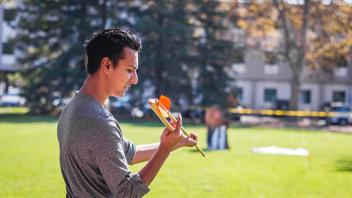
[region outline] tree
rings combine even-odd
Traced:
[[[194,26],[195,37],[194,48],[196,54],[193,58],[193,64],[197,67],[200,72],[199,77],[199,91],[203,97],[202,104],[203,106],[207,106],[217,104],[223,107],[227,107],[227,100],[228,94],[225,92],[228,87],[229,77],[226,71],[226,67],[233,63],[235,59],[236,51],[234,43],[227,35],[230,27],[228,23],[227,16],[228,11],[224,8],[222,3],[218,1],[207,0],[197,1],[193,1],[191,12]]]
[[[312,45],[309,45],[307,49],[307,62],[314,68],[327,70],[331,74],[331,70],[338,66],[348,66],[348,61],[352,56],[352,16],[352,4],[349,4],[343,1],[335,0],[326,5],[315,2],[312,3],[312,20],[315,35],[311,40]]]
[[[144,46],[141,53],[139,74],[142,82],[149,80],[157,87],[155,95],[165,94],[178,101],[183,93],[190,101],[192,97],[192,71],[203,71],[206,67],[208,71],[201,74],[200,82],[201,86],[199,90],[205,98],[204,104],[217,103],[224,101],[219,99],[224,92],[227,80],[227,76],[224,71],[224,67],[232,57],[226,53],[231,51],[231,41],[225,41],[221,35],[225,30],[222,22],[225,16],[225,12],[219,9],[221,3],[209,1],[194,1],[188,0],[174,1],[119,1],[107,0],[95,1],[91,0],[69,1],[50,1],[28,0],[23,2],[19,12],[18,20],[14,24],[18,29],[17,51],[24,69],[23,76],[25,80],[24,87],[24,95],[27,99],[31,113],[44,114],[56,112],[82,83],[84,78],[84,60],[85,62],[83,43],[93,32],[102,28],[113,26],[127,27],[141,35]],[[199,30],[206,32],[205,36],[196,35]],[[205,5],[213,7],[208,9]]]
[[[85,53],[83,45],[85,41],[93,32],[106,27],[110,12],[107,11],[107,5],[114,3],[113,1],[104,0],[102,1],[86,0],[72,1],[51,1],[27,0],[22,2],[21,6],[18,10],[18,19],[12,24],[17,30],[17,54],[19,54],[20,61],[23,67],[23,77],[24,81],[23,94],[27,100],[30,113],[39,114],[57,114],[60,109],[65,102],[72,94],[72,90],[77,90],[83,82],[85,74]]]
[[[142,38],[143,48],[140,54],[140,63],[139,74],[142,82],[150,81],[156,87],[154,95],[158,96],[162,94],[170,96],[177,103],[181,95],[186,95],[189,100],[191,91],[190,84],[190,80],[188,77],[188,71],[192,66],[189,62],[190,56],[188,51],[188,47],[192,41],[192,27],[189,21],[187,10],[186,11],[188,0],[162,1],[153,1],[144,1],[143,4],[139,3],[132,4],[129,10],[129,18],[133,20],[132,28],[140,34]]]
[[[294,110],[298,108],[298,102],[301,84],[300,78],[305,64],[320,68],[327,63],[326,57],[329,51],[336,52],[334,60],[336,64],[336,58],[342,56],[346,56],[347,49],[351,40],[350,36],[351,24],[350,20],[351,6],[345,2],[341,1],[332,1],[327,5],[320,1],[315,1],[305,0],[301,3],[291,4],[287,1],[281,0],[274,0],[270,1],[248,1],[241,3],[234,1],[230,14],[238,20],[235,25],[247,31],[250,38],[255,39],[259,42],[273,31],[282,31],[283,45],[280,54],[291,69],[293,76],[291,80],[291,90],[290,109]]]

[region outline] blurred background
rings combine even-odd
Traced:
[[[146,103],[147,99],[163,94],[172,98],[175,111],[181,112],[193,121],[201,122],[206,106],[217,104],[225,108],[271,109],[275,110],[334,111],[348,112],[352,102],[352,42],[351,1],[218,1],[213,0],[205,1],[190,0],[174,1],[113,1],[109,0],[89,1],[3,1],[0,10],[0,97],[0,106],[26,106],[30,114],[51,115],[58,116],[74,91],[78,90],[85,77],[84,67],[85,61],[84,43],[94,31],[109,27],[123,27],[137,33],[143,40],[143,49],[140,55],[139,84],[123,98],[109,100],[112,112],[119,111],[124,117],[145,117],[150,111]],[[348,118],[333,122],[345,124],[352,120]]]
[[[139,85],[134,87],[124,98],[110,100],[111,111],[125,117],[146,117],[150,111],[146,102],[148,98],[157,97],[163,93],[173,99],[173,110],[181,112],[193,121],[201,122],[204,116],[204,108],[214,104],[227,108],[271,109],[276,110],[333,111],[349,112],[352,101],[352,42],[351,1],[232,1],[228,0],[190,1],[114,1],[110,0],[88,1],[35,1],[16,0],[3,2],[0,8],[0,106],[26,106],[30,114],[53,115],[57,117],[74,91],[78,90],[85,77],[85,58],[84,43],[95,31],[109,27],[123,27],[137,33],[142,38],[143,48],[140,54]],[[345,124],[352,121],[352,117],[344,116],[347,118],[333,120],[333,122]],[[233,113],[241,113],[233,109]]]
[[[147,99],[166,95],[172,99],[172,111],[182,113],[186,123],[200,132],[201,136],[205,135],[204,117],[207,108],[215,104],[222,108],[234,129],[230,127],[229,134],[230,145],[238,145],[238,138],[252,138],[254,142],[263,137],[242,127],[265,127],[264,131],[278,126],[282,130],[310,129],[324,136],[316,148],[320,154],[328,152],[317,148],[329,141],[335,141],[337,150],[343,157],[332,160],[347,170],[348,183],[336,179],[336,185],[344,183],[346,192],[337,197],[348,197],[352,192],[346,188],[351,184],[352,157],[351,152],[352,110],[352,1],[348,0],[215,0],[121,0],[81,0],[71,1],[57,0],[53,1],[33,0],[0,0],[0,130],[1,144],[5,145],[1,152],[4,156],[1,163],[4,182],[4,197],[19,196],[14,189],[30,187],[32,181],[25,184],[18,182],[20,177],[11,175],[19,162],[15,160],[12,165],[7,164],[18,152],[9,152],[10,148],[16,149],[28,139],[46,134],[55,152],[52,160],[54,175],[49,175],[61,186],[59,190],[44,192],[38,186],[38,194],[50,195],[64,192],[58,167],[56,135],[56,119],[73,94],[82,84],[86,75],[84,42],[96,31],[110,27],[121,27],[131,30],[141,37],[143,48],[140,53],[139,84],[135,86],[122,98],[110,98],[107,108],[120,120],[126,120],[127,128],[133,128],[138,123],[150,127],[156,118],[147,104]],[[213,190],[213,185],[205,182],[205,191],[210,193],[209,197],[232,197],[236,195],[280,197],[292,191],[268,191],[264,189]],[[285,146],[310,146],[312,132],[306,132],[309,137],[298,136]],[[313,196],[335,196],[336,190],[325,193],[319,182],[314,188],[320,189]],[[285,135],[281,137],[282,131],[267,135],[268,139],[278,140],[277,144],[284,143]],[[325,131],[344,132],[343,136],[326,137]],[[21,127],[33,130],[33,134],[23,139]],[[169,191],[157,188],[155,197]],[[338,140],[346,141],[342,151],[339,145]],[[49,128],[42,129],[38,123],[47,123]],[[37,167],[38,175],[29,177],[38,178],[43,169]],[[21,154],[27,155],[26,150],[34,147],[24,147]],[[256,145],[268,145],[270,141],[264,141]],[[302,169],[310,169],[305,161]],[[236,138],[232,130],[239,131]],[[208,197],[205,193],[195,197]],[[320,181],[320,177],[311,180]],[[309,189],[303,195],[309,195]],[[297,191],[304,189],[297,186]],[[185,156],[194,154],[186,152]],[[252,177],[260,177],[259,173]]]

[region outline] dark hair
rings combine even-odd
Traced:
[[[95,32],[91,38],[85,42],[85,46],[87,57],[87,65],[86,69],[89,74],[94,74],[99,68],[101,60],[105,57],[108,57],[112,61],[114,66],[115,66],[119,59],[123,58],[123,51],[125,47],[129,48],[136,51],[139,51],[141,47],[141,41],[139,37],[132,33],[118,28],[108,28],[110,29],[105,29],[101,31]]]

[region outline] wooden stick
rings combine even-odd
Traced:
[[[168,116],[172,121],[176,123],[177,121],[177,119],[172,115],[170,111],[163,106],[164,105],[160,103],[159,106],[166,112]],[[205,153],[201,150],[199,146],[196,144],[195,146],[197,150],[201,153],[203,157],[205,157]],[[182,132],[187,136],[189,137],[189,133],[187,132],[185,128],[181,127]]]
[[[148,100],[148,102],[151,107],[153,111],[165,126],[167,127],[169,131],[173,131],[175,130],[173,126],[169,123],[159,110],[156,104],[157,100],[158,99],[152,99]],[[160,103],[159,105],[162,109],[165,113],[166,112],[169,118],[173,120],[171,121],[177,122],[176,118],[171,114],[169,110],[168,110]],[[203,157],[205,157],[205,153],[200,149],[198,145],[195,145],[196,149],[201,153]],[[182,127],[181,126],[181,130],[185,135],[189,136],[186,130]]]
[[[149,100],[148,102],[151,107],[153,111],[161,121],[168,129],[169,131],[173,132],[175,130],[171,124],[161,115],[157,108],[156,103],[157,102],[152,102]]]

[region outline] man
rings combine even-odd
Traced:
[[[222,112],[220,107],[217,105],[212,105],[207,111],[205,115],[205,122],[207,126],[208,131],[207,134],[207,140],[208,150],[218,150],[229,149],[227,134],[227,129],[229,124],[227,120],[225,118]]]
[[[130,86],[137,84],[138,52],[141,48],[140,39],[133,34],[117,28],[113,28],[98,32],[86,43],[87,63],[87,77],[83,85],[67,105],[59,118],[58,127],[58,137],[60,148],[60,163],[63,176],[66,186],[66,197],[141,197],[149,191],[148,187],[171,152],[176,149],[184,146],[191,147],[197,143],[197,137],[194,133],[188,137],[184,136],[180,130],[182,123],[181,116],[178,116],[177,123],[173,123],[175,131],[171,132],[166,129],[161,133],[160,144],[135,145],[124,137],[119,124],[110,113],[103,108],[103,104],[109,96],[123,96]],[[138,173],[132,174],[127,165],[145,161],[149,161]]]

